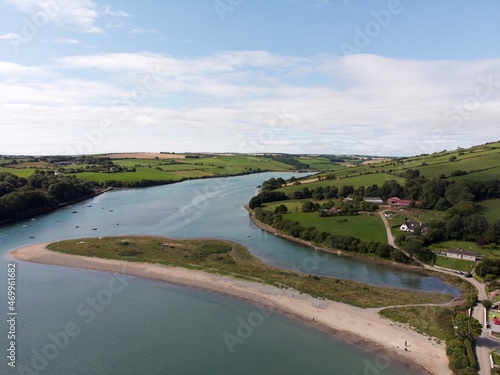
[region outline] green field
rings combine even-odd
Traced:
[[[500,174],[500,168],[498,161],[500,158],[500,142],[477,146],[462,150],[446,151],[428,155],[422,155],[406,158],[392,159],[371,165],[360,165],[353,168],[345,168],[334,173],[338,177],[357,175],[368,172],[373,173],[387,173],[391,175],[403,174],[407,169],[419,169],[422,175],[429,177],[436,177],[443,174],[448,178],[455,179],[466,179],[481,180],[498,178]],[[464,170],[470,174],[456,177],[450,177],[452,172],[458,170]],[[448,161],[453,155],[458,159],[453,162]]]
[[[490,223],[500,219],[500,199],[492,199],[483,201],[477,203],[477,212],[485,217],[488,221]]]
[[[73,239],[50,244],[49,249],[70,254],[123,260],[133,262],[144,262],[162,264],[200,270],[273,285],[282,288],[293,288],[303,293],[366,308],[408,304],[433,303],[443,303],[451,300],[451,295],[437,293],[421,292],[374,286],[352,281],[334,279],[329,277],[321,277],[279,269],[266,265],[259,259],[250,254],[246,248],[241,245],[232,242],[206,239],[200,240],[180,240],[158,237],[116,237]]]
[[[24,169],[16,168],[12,168],[0,167],[0,173],[10,173],[18,176],[21,177],[27,178],[28,177],[35,173],[35,169],[30,169],[28,168]]]
[[[107,181],[113,180],[121,182],[138,182],[143,180],[162,181],[180,181],[185,179],[234,175],[253,172],[257,169],[264,171],[272,170],[279,171],[291,170],[294,167],[282,163],[276,162],[268,158],[262,158],[250,156],[212,156],[208,157],[177,159],[113,159],[114,164],[127,168],[135,168],[136,172],[115,172],[111,173],[93,172],[83,172],[75,174],[78,178],[103,183]],[[65,168],[85,168],[85,165],[70,165]]]
[[[444,241],[432,244],[431,249],[435,251],[441,251],[452,248],[461,248],[467,251],[472,251],[484,256],[493,257],[500,257],[500,248],[493,248],[489,245],[487,245],[482,248],[473,242],[469,241],[464,241],[450,240],[448,241]]]
[[[88,167],[97,168],[86,164],[74,164],[54,167],[43,161],[35,162],[28,161],[24,162],[18,158],[19,163],[12,168],[0,167],[0,172],[8,172],[23,177],[27,177],[33,174],[36,168],[48,170],[63,169],[81,179],[102,183],[113,180],[121,182],[139,182],[143,180],[164,181],[179,181],[184,179],[236,175],[260,171],[287,171],[294,170],[293,166],[272,160],[271,158],[241,155],[211,155],[207,157],[170,159],[138,159],[128,158],[112,160],[114,164],[126,168],[136,168],[136,172],[88,172],[72,173],[70,169],[84,169]],[[1,159],[6,163],[10,163],[12,159]]]
[[[412,222],[427,223],[432,220],[445,221],[446,212],[442,211],[434,210],[410,209],[399,210],[395,209],[391,211],[389,211],[394,213],[391,219],[388,218],[389,225],[391,226],[391,230],[393,235],[397,236],[406,233],[399,230],[399,227],[404,223],[405,219],[407,219]]]
[[[441,250],[444,250],[452,248],[461,248],[467,251],[473,251],[478,252],[482,249],[481,248],[473,242],[469,241],[463,241],[452,240],[448,241],[443,241],[432,245],[433,248]]]
[[[298,221],[300,225],[305,227],[312,226],[321,231],[339,235],[349,235],[358,238],[363,241],[368,242],[373,241],[383,243],[387,243],[387,239],[384,224],[376,212],[372,215],[366,214],[346,216],[319,217],[317,213],[310,213],[297,212],[282,215],[284,220]]]
[[[305,164],[308,164],[310,168],[316,170],[333,171],[337,171],[345,168],[345,167],[335,163],[333,163],[327,158],[299,157],[299,161]]]
[[[355,189],[361,186],[367,187],[376,184],[381,187],[386,181],[395,180],[400,184],[404,184],[404,178],[383,173],[374,173],[372,174],[367,174],[361,175],[357,174],[354,176],[344,177],[340,179],[332,180],[325,180],[309,183],[289,186],[278,189],[279,191],[283,191],[287,194],[291,192],[302,190],[305,186],[312,190],[319,186],[335,186],[338,188],[345,185],[347,186],[352,185]]]
[[[175,174],[162,171],[153,168],[141,167],[137,167],[135,172],[102,173],[98,172],[84,172],[75,174],[79,179],[88,180],[99,182],[105,182],[110,180],[114,180],[123,182],[147,180],[168,181],[178,181],[182,179],[182,177]]]
[[[385,318],[389,319],[393,321],[410,325],[416,331],[422,334],[439,339],[444,341],[455,334],[452,322],[450,318],[453,312],[452,308],[429,306],[407,306],[409,307],[388,308],[380,311],[380,315]]]
[[[455,270],[463,272],[472,272],[472,271],[476,263],[477,262],[458,259],[451,258],[447,258],[443,256],[436,256],[435,265],[441,267]]]
[[[268,203],[264,204],[263,206],[266,210],[274,212],[275,208],[281,204],[285,205],[290,213],[295,212],[301,212],[302,205],[303,205],[306,200],[302,199],[289,199],[291,200],[280,201]],[[325,202],[323,200],[323,202],[312,199],[307,199],[315,203],[319,203],[320,204]]]

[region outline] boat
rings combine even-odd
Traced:
[[[72,211],[73,214],[76,214],[78,212],[76,211]]]

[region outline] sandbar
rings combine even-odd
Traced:
[[[298,292],[292,289],[285,289],[206,272],[155,264],[132,262],[66,254],[46,249],[49,241],[16,249],[10,253],[15,259],[36,263],[89,269],[124,274],[202,289],[243,299],[263,306],[274,311],[299,319],[318,329],[333,333],[338,338],[361,346],[370,351],[378,353],[380,360],[372,365],[386,366],[392,359],[423,374],[451,374],[449,368],[444,344],[431,340],[403,325],[394,323],[378,314],[379,309],[364,309],[337,302],[312,297]],[[382,366],[379,373],[383,373]]]

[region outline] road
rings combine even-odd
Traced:
[[[491,375],[491,369],[489,356],[489,352],[499,346],[499,342],[490,335],[488,330],[483,328],[483,331],[480,337],[475,340],[475,351],[479,369],[478,368],[479,375]],[[489,299],[485,289],[485,286],[473,278],[467,278],[466,280],[472,284],[477,290],[479,303],[473,310],[473,317],[477,319],[485,327],[484,316],[484,309],[481,303],[482,300]],[[386,229],[388,244],[394,247],[398,248],[395,244],[391,229],[387,219],[385,216],[385,210],[380,210],[379,214],[383,222]],[[424,268],[438,272],[451,274],[452,272],[438,269],[417,260]],[[403,251],[408,257],[409,255],[402,249],[399,250]]]

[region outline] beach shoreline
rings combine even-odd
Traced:
[[[336,302],[316,298],[302,294],[292,289],[282,289],[272,286],[205,272],[156,264],[130,262],[93,257],[66,254],[49,250],[45,247],[50,243],[46,242],[14,249],[10,254],[18,260],[60,266],[73,267],[124,274],[200,289],[225,295],[253,303],[275,312],[297,319],[314,328],[333,335],[337,338],[362,347],[369,352],[375,353],[380,360],[367,365],[375,366],[380,372],[390,361],[395,361],[422,374],[450,374],[444,344],[439,344],[402,325],[395,324],[379,315],[376,309],[364,309]]]

